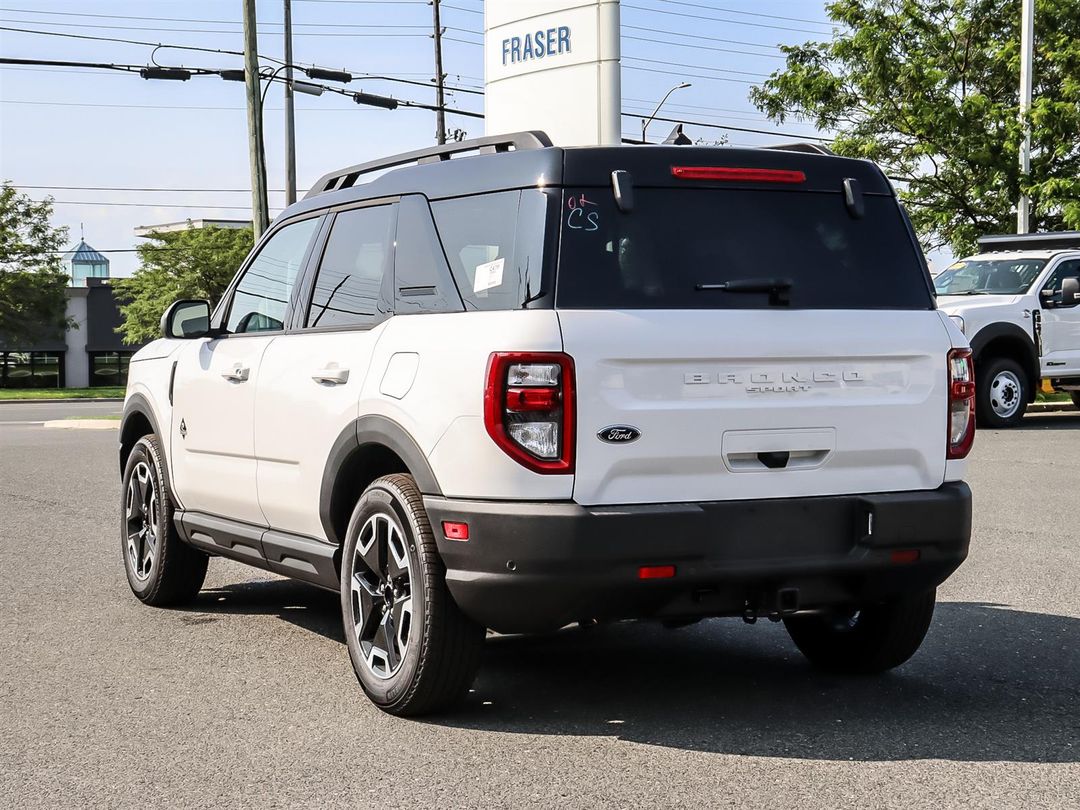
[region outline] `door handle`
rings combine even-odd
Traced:
[[[347,382],[349,378],[349,369],[337,366],[336,364],[329,364],[328,366],[318,370],[312,374],[312,378],[315,382],[336,385],[343,384]]]
[[[222,372],[221,376],[225,379],[235,382],[244,382],[248,380],[250,371],[248,367],[237,364],[230,370]]]

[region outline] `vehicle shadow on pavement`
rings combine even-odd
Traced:
[[[938,759],[968,761],[1080,762],[1080,619],[1018,611],[986,604],[942,603],[923,648],[908,664],[882,677],[854,678],[824,674],[808,666],[779,625],[747,627],[737,620],[713,620],[679,630],[667,630],[655,624],[621,624],[566,631],[547,637],[503,637],[488,640],[482,669],[467,703],[453,715],[434,720],[441,725],[525,734],[611,735],[628,741],[695,751],[822,760],[872,761]]]
[[[928,638],[915,657],[899,669],[880,677],[856,678],[830,675],[811,668],[793,646],[782,626],[763,620],[751,627],[736,619],[710,620],[672,631],[653,623],[622,623],[570,629],[544,636],[500,636],[488,638],[479,675],[466,701],[455,712],[426,720],[437,725],[508,733],[615,737],[634,742],[702,752],[824,760],[878,761],[939,759],[963,761],[1080,762],[1080,619],[1014,610],[992,604],[939,602]],[[190,609],[205,616],[220,613],[275,615],[297,626],[344,644],[337,595],[288,580],[263,580],[205,590]]]
[[[1069,411],[1045,414],[1028,414],[1019,425],[1007,430],[1034,431],[1080,430],[1080,412]]]
[[[284,620],[344,645],[345,640],[341,619],[339,595],[306,584],[286,579],[269,580],[255,580],[202,590],[195,601],[183,610],[209,617],[215,614],[266,615],[276,614]]]

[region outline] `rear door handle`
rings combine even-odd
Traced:
[[[330,364],[326,367],[318,370],[312,374],[312,379],[319,383],[338,385],[346,383],[349,378],[349,369],[340,367],[335,364]]]
[[[250,369],[240,364],[236,364],[232,369],[222,372],[221,376],[225,379],[235,382],[245,382],[249,379]]]

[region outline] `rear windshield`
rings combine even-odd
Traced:
[[[563,308],[668,309],[752,309],[781,305],[807,309],[930,309],[933,303],[923,265],[894,198],[864,194],[865,213],[860,219],[851,216],[841,193],[734,189],[634,189],[633,211],[624,214],[616,206],[611,189],[566,189],[563,202],[556,306]],[[774,295],[765,287],[778,279],[783,289]]]

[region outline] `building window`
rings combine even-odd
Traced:
[[[63,371],[63,352],[5,352],[0,354],[0,388],[26,389],[33,388],[56,388],[63,387],[64,378]]]
[[[89,385],[93,387],[123,387],[127,385],[128,370],[131,353],[123,352],[91,352],[89,361],[90,365]]]

